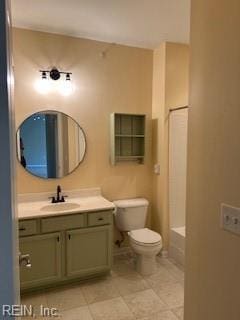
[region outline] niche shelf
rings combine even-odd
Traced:
[[[111,164],[115,166],[117,162],[124,161],[135,161],[140,164],[144,163],[145,147],[145,115],[112,113],[110,119],[111,141]]]

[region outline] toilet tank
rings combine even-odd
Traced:
[[[118,200],[114,202],[116,208],[115,213],[115,219],[116,227],[117,227],[119,231],[129,231],[144,228],[146,223],[147,213],[148,206],[149,204],[147,200],[143,198],[136,198],[134,199]]]

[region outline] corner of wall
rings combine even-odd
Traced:
[[[154,50],[153,59],[153,89],[152,108],[153,130],[152,148],[153,152],[153,164],[160,164],[160,175],[153,175],[153,194],[152,217],[152,227],[162,235],[164,244],[164,249],[167,249],[169,244],[169,187],[169,136],[169,108],[188,104],[188,86],[189,64],[189,46],[183,44],[164,42],[159,47]]]

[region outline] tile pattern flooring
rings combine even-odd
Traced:
[[[157,271],[154,275],[143,277],[134,270],[134,260],[133,256],[129,254],[119,256],[115,257],[111,275],[83,283],[36,294],[26,295],[22,297],[22,303],[34,306],[38,309],[40,305],[52,307],[56,307],[61,315],[60,318],[66,320],[131,320],[135,319],[148,320],[183,320],[184,288],[183,290],[184,275],[183,271],[176,265],[168,259],[164,258],[157,258]],[[37,317],[34,319],[49,319]]]

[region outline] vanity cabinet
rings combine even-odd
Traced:
[[[49,217],[19,220],[20,250],[21,254],[30,254],[31,268],[20,267],[20,275],[21,291],[38,288],[42,288],[67,282],[82,279],[104,273],[109,272],[111,268],[112,262],[112,210],[64,215],[56,215]]]

